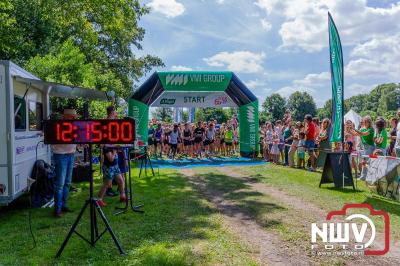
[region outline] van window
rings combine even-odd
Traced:
[[[43,111],[42,103],[40,103],[33,101],[29,101],[29,130],[32,131],[38,131],[42,129]]]
[[[14,120],[15,130],[17,131],[21,131],[26,130],[26,103],[24,99],[22,97],[18,96],[14,96]]]

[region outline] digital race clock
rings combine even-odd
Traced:
[[[47,144],[133,144],[135,137],[135,120],[131,118],[127,118],[123,119],[105,119],[83,120],[45,120],[43,124],[44,132],[44,143]]]

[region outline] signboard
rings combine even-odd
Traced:
[[[158,75],[161,81],[163,88],[168,91],[209,91],[223,91],[227,88],[232,77],[232,72],[223,71],[219,72],[206,72],[184,71],[175,71],[173,72],[158,72]]]
[[[83,120],[44,120],[44,143],[47,144],[133,144],[135,137],[135,120],[129,118],[124,119],[105,119]]]
[[[228,95],[224,92],[182,92],[170,91],[166,91],[159,96],[159,98],[151,105],[158,107],[190,107],[188,108],[197,107],[237,107],[237,106]]]

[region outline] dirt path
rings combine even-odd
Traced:
[[[232,202],[223,198],[223,193],[220,191],[208,188],[202,179],[198,177],[192,169],[182,169],[181,173],[188,177],[193,186],[209,201],[214,204],[214,205],[223,216],[225,225],[241,239],[254,249],[253,257],[262,265],[312,265],[310,258],[295,248],[287,245],[273,232],[266,231],[263,227],[258,224],[239,207]]]
[[[230,177],[243,180],[245,184],[249,186],[254,191],[268,195],[278,200],[289,207],[299,211],[306,212],[306,214],[314,218],[313,221],[319,221],[325,217],[328,212],[312,203],[303,200],[294,196],[289,195],[277,188],[269,186],[264,183],[257,182],[256,180],[241,173],[236,170],[224,167],[220,167],[218,171]],[[370,257],[366,258],[364,257],[354,258],[345,262],[349,265],[366,265],[399,265],[400,261],[400,246],[398,242],[391,242],[390,252],[383,257]],[[383,246],[384,238],[382,234],[377,234],[377,248],[382,248]],[[311,226],[308,224],[303,224],[303,226],[307,227]]]

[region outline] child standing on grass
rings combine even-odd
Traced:
[[[280,153],[279,148],[279,144],[280,140],[278,135],[277,132],[274,132],[272,138],[272,145],[271,152],[272,158],[274,163],[277,164],[279,163],[279,155]]]
[[[305,134],[304,132],[300,132],[299,135],[299,139],[297,149],[298,162],[297,167],[305,169]]]
[[[103,200],[103,197],[107,189],[112,186],[112,182],[114,178],[117,183],[120,194],[120,201],[125,203],[127,199],[125,194],[124,183],[118,164],[117,147],[110,145],[106,145],[103,149],[104,160],[102,168],[103,174],[103,184],[99,192],[98,197],[99,197],[98,204],[102,207],[106,206]]]
[[[299,134],[298,130],[295,130],[293,137],[293,141],[290,146],[288,158],[288,161],[289,167],[295,168],[294,157],[297,150],[297,148],[299,144]]]

